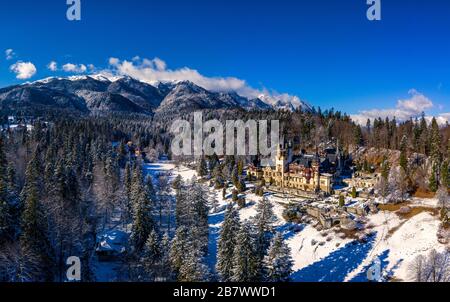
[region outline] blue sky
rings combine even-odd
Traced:
[[[259,0],[211,0],[173,1],[133,0],[124,1],[110,0],[82,0],[82,20],[78,22],[66,21],[66,0],[33,1],[22,0],[18,1],[2,1],[0,5],[0,33],[2,50],[11,49],[10,58],[0,57],[0,87],[55,75],[69,75],[83,72],[82,63],[89,74],[89,64],[95,65],[95,72],[106,69],[152,79],[162,75],[170,77],[186,76],[215,87],[236,87],[243,93],[253,93],[268,89],[298,97],[322,108],[334,108],[363,117],[370,116],[376,108],[379,115],[417,113],[422,106],[428,114],[446,117],[450,110],[450,2],[445,0],[416,1],[412,0],[382,0],[382,21],[371,22],[366,19],[367,0]],[[18,62],[33,63],[37,72],[29,79],[18,79],[10,67]],[[51,71],[46,66],[52,61],[57,62],[57,71]],[[62,66],[69,63],[75,64],[65,68],[73,72],[63,72]],[[165,64],[158,61],[144,61],[160,58]],[[109,58],[117,58],[112,66]],[[138,55],[140,60],[131,60]]]

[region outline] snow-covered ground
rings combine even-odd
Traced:
[[[443,250],[445,246],[438,243],[436,235],[440,220],[429,212],[422,212],[409,219],[401,219],[395,212],[383,211],[369,216],[367,225],[371,225],[370,230],[365,231],[366,240],[361,241],[344,238],[343,234],[337,233],[333,230],[319,231],[309,224],[295,225],[286,223],[281,215],[288,200],[268,194],[268,198],[272,201],[277,219],[276,227],[278,231],[282,232],[292,251],[292,256],[294,260],[294,272],[292,279],[299,282],[306,281],[318,282],[322,281],[337,282],[345,281],[356,282],[365,282],[368,269],[372,266],[376,259],[380,259],[383,275],[406,281],[411,280],[407,269],[416,256],[428,254],[432,249]],[[211,196],[216,198],[219,202],[219,212],[210,214],[210,237],[208,263],[213,271],[216,261],[217,241],[220,228],[224,218],[225,207],[231,200],[231,188],[227,193],[227,200],[223,200],[221,191],[210,188]],[[184,167],[177,168],[169,162],[162,162],[145,166],[152,174],[165,171],[174,177],[181,175],[184,180],[189,180],[196,176],[196,172]],[[242,220],[249,219],[256,214],[256,206],[261,197],[249,193],[245,195],[247,206],[239,212]],[[430,199],[414,199],[411,205],[432,207],[436,207],[436,200]]]

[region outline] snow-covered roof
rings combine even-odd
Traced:
[[[96,250],[98,252],[114,252],[119,254],[125,252],[125,247],[128,237],[127,233],[119,230],[115,230],[113,231],[109,231],[98,235],[98,246]]]

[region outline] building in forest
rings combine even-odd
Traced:
[[[284,147],[280,145],[277,150],[275,166],[271,167],[260,167],[256,165],[252,165],[248,167],[248,174],[255,179],[264,179],[266,183],[277,189],[300,195],[305,192],[321,193],[331,194],[335,177],[339,176],[342,170],[342,160],[339,148],[334,149],[334,152],[330,149],[323,151],[320,155],[318,151],[314,154],[307,154],[303,152],[299,156],[294,156],[292,146],[289,144]]]

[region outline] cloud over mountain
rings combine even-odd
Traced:
[[[104,72],[129,76],[151,84],[162,82],[190,81],[208,90],[218,92],[235,92],[248,98],[259,98],[272,105],[277,105],[280,107],[297,107],[306,105],[299,97],[285,93],[280,93],[266,89],[257,89],[252,87],[244,80],[234,77],[209,77],[202,74],[198,71],[188,67],[184,67],[177,69],[169,69],[165,61],[158,58],[150,59],[137,57],[130,60],[122,60],[118,58],[109,58],[110,68]]]
[[[58,65],[56,61],[51,61],[47,66],[47,67],[49,70],[54,72],[58,70]]]
[[[10,66],[10,71],[16,74],[16,78],[22,80],[29,79],[35,75],[37,71],[37,70],[34,64],[30,62],[22,62],[20,61]]]
[[[88,70],[87,69],[86,65],[82,64],[77,65],[72,63],[68,63],[62,66],[62,67],[65,72],[80,73],[84,73]]]
[[[351,116],[354,121],[362,125],[365,125],[368,119],[374,120],[380,118],[384,119],[387,118],[393,119],[395,117],[397,121],[405,121],[411,118],[417,117],[428,110],[434,107],[432,100],[416,90],[417,89],[411,89],[408,93],[410,97],[406,99],[399,99],[395,108],[381,109],[374,109],[361,111],[357,114]],[[450,119],[450,114],[442,113],[436,117],[439,123],[443,124]]]

